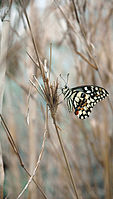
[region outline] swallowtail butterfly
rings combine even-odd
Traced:
[[[74,110],[75,115],[76,115],[81,119],[86,119],[90,114],[92,110],[92,109],[96,103],[102,100],[107,96],[109,95],[107,91],[103,88],[98,86],[90,85],[86,85],[73,88],[70,88],[66,85],[63,89],[62,87],[62,92],[64,95],[64,99],[68,100],[67,101],[67,104],[69,112],[72,112]]]

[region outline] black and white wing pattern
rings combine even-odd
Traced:
[[[86,119],[90,114],[92,110],[92,109],[96,103],[102,100],[107,96],[109,95],[107,91],[103,88],[98,86],[90,85],[87,85],[83,86],[72,88],[71,89],[66,86],[63,89],[62,87],[62,92],[64,95],[64,99],[68,100],[67,101],[68,110],[71,112],[74,110],[75,115],[76,115],[81,119]]]

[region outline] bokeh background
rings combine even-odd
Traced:
[[[4,91],[2,105],[2,114],[7,125],[15,142],[25,166],[31,174],[36,165],[41,150],[45,128],[45,122],[46,102],[29,82],[34,73],[42,86],[43,84],[41,74],[27,53],[37,62],[36,56],[28,24],[23,9],[24,6],[30,22],[35,41],[42,64],[46,58],[49,67],[50,63],[50,47],[52,43],[51,73],[50,80],[52,82],[58,78],[59,87],[58,92],[60,105],[59,103],[56,115],[58,128],[60,132],[76,186],[79,193],[79,198],[86,199],[112,199],[113,195],[113,139],[113,130],[112,126],[113,120],[112,114],[113,84],[113,0],[97,0],[93,1],[89,0],[63,0],[59,1],[45,0],[31,0],[22,2],[22,7],[19,1],[1,1],[0,3],[0,12],[1,20],[0,24],[1,54],[4,48],[7,52],[5,57],[1,55],[1,66],[6,67],[5,74]],[[61,149],[52,120],[50,112],[48,112],[48,129],[42,157],[40,164],[35,176],[36,182],[40,184],[48,199],[71,199],[75,197]],[[60,73],[65,80],[69,72],[69,79],[68,84],[69,88],[87,84],[91,84],[104,87],[109,93],[109,99],[106,99],[95,106],[89,118],[83,121],[77,118],[73,113],[69,113],[61,92],[60,88],[64,86],[64,81],[59,77]],[[14,152],[7,138],[5,130],[0,125],[0,139],[4,172],[4,181],[3,190],[4,198],[13,199],[17,197],[29,179],[25,171],[21,166],[17,156]],[[44,197],[34,183],[32,182],[21,198],[26,199],[43,199]],[[6,35],[6,42],[2,41],[3,35]],[[8,27],[4,28],[5,23]]]

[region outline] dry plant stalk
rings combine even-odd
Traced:
[[[34,100],[30,100],[30,103],[28,104],[29,112],[29,117],[28,134],[29,140],[28,144],[29,148],[29,169],[30,173],[33,173],[37,160],[36,158],[37,156],[37,148],[36,133],[35,131],[37,124],[38,123],[34,122],[36,118],[37,114],[37,105]],[[31,59],[30,60],[28,56],[28,59],[26,61],[26,65],[28,68],[28,76],[30,76],[30,74],[35,74],[37,70],[38,69],[34,68],[34,64]],[[35,189],[35,184],[33,183],[31,183],[28,190],[28,194],[30,198],[37,198],[38,190],[34,191]],[[30,13],[31,23],[34,24],[34,20],[32,20],[36,17],[35,15],[34,2],[30,2]],[[34,57],[34,52],[31,39],[29,36],[27,39],[27,46],[28,46],[27,50],[29,51],[30,55]],[[36,32],[35,26],[33,26],[34,28],[34,32]],[[40,183],[40,178],[38,175],[38,180]],[[30,92],[29,94],[29,100],[30,98]],[[33,178],[36,179],[36,177]],[[38,16],[37,17],[38,19]]]
[[[47,121],[48,123],[47,118],[47,114],[48,114],[46,110],[46,115],[45,119],[46,117],[45,126],[45,131],[43,136],[43,140],[41,150],[39,155],[38,160],[34,169],[31,176],[28,181],[27,183],[21,192],[18,196],[17,199],[21,198],[21,197],[26,190],[27,188],[28,190],[28,187],[33,180],[33,178],[34,178],[39,167],[41,162],[42,157],[44,150],[46,138],[47,130],[47,124],[48,126]]]
[[[9,141],[9,142],[11,145],[15,153],[16,154],[21,166],[25,171],[28,175],[29,176],[31,177],[31,175],[27,169],[26,168],[19,153],[18,149],[12,137],[7,125],[6,124],[2,115],[0,113],[1,122],[4,129],[7,135],[7,137]],[[47,199],[46,195],[45,194],[41,188],[42,187],[38,184],[36,182],[33,178],[32,176],[32,179],[35,184],[42,194],[45,199]]]
[[[5,77],[6,69],[7,65],[6,60],[8,48],[9,32],[9,21],[4,21],[2,25],[1,43],[0,54],[0,114],[2,114],[2,109],[3,97],[4,93]],[[3,193],[4,177],[4,170],[3,165],[1,143],[0,144],[0,198],[2,199],[3,197]]]

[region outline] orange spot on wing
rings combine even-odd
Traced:
[[[78,109],[76,112],[75,110],[75,115],[78,115],[79,113]]]
[[[78,115],[79,114],[79,110],[84,110],[84,108],[78,107],[76,111],[75,110],[75,115]]]
[[[75,115],[78,115],[80,110],[84,110],[84,106],[86,106],[87,102],[86,102],[82,105],[81,104],[82,107],[79,106],[79,108],[78,106],[75,112]]]

